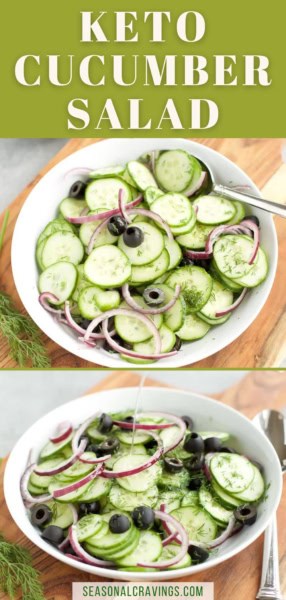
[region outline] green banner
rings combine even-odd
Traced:
[[[121,137],[144,136],[265,137],[286,136],[285,0],[279,0],[271,4],[258,0],[144,0],[53,0],[27,0],[22,2],[2,2],[0,29],[1,58],[0,69],[0,136],[5,137],[85,137],[112,136]]]

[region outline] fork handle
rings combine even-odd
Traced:
[[[286,206],[273,201],[269,201],[258,197],[235,190],[219,184],[215,184],[213,187],[213,192],[226,198],[232,200],[240,201],[246,203],[255,207],[280,216],[286,218]]]
[[[283,596],[281,595],[279,571],[279,558],[278,549],[277,526],[276,514],[265,531],[264,540],[263,554],[262,573],[260,587],[256,597],[259,600],[283,600]]]

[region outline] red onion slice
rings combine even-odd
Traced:
[[[194,195],[202,186],[207,178],[207,172],[203,171],[202,172],[199,178],[195,184],[191,184],[188,189],[183,192],[185,196],[190,197]]]
[[[114,425],[118,426],[122,429],[131,430],[133,430],[133,428],[137,430],[144,430],[148,431],[153,430],[160,430],[169,428],[173,426],[174,425],[173,423],[155,424],[146,424],[137,422],[135,423],[131,423],[123,421],[113,420]],[[139,414],[137,418],[140,418]]]
[[[76,452],[70,457],[62,463],[54,468],[45,470],[40,470],[42,469],[35,467],[34,472],[39,476],[53,476],[58,474],[64,471],[73,465],[79,458],[84,451],[87,445],[87,440],[82,440]]]
[[[81,425],[76,432],[73,438],[72,443],[72,449],[74,453],[77,452],[80,443],[79,441],[80,439],[84,434],[87,428],[101,415],[98,411],[97,413],[86,419]]]
[[[95,566],[102,567],[114,567],[114,563],[96,558],[87,553],[82,547],[78,541],[76,527],[75,525],[72,525],[69,530],[69,541],[74,551],[79,559],[85,563]],[[74,558],[76,557],[71,557]]]
[[[105,455],[105,456],[92,459],[86,459],[82,456],[79,458],[80,462],[88,464],[99,464],[104,462],[111,458],[113,456],[110,454]]]
[[[125,300],[130,307],[139,312],[146,315],[150,314],[154,315],[163,313],[173,307],[180,294],[181,289],[179,285],[176,285],[173,298],[165,305],[163,307],[157,308],[152,307],[144,308],[140,307],[131,295],[129,289],[128,283],[125,283],[122,287],[122,294]]]
[[[107,321],[103,321],[103,332],[109,345],[117,352],[124,355],[146,360],[146,359],[157,360],[169,357],[177,354],[177,351],[174,351],[162,354],[161,353],[147,354],[143,354],[127,349],[119,344],[114,340],[113,340],[108,331]],[[155,341],[156,344],[156,338]],[[160,342],[161,345],[161,339]]]
[[[56,499],[75,491],[81,487],[92,481],[99,475],[101,475],[102,469],[102,465],[99,465],[95,470],[80,480],[74,482],[63,488],[60,488],[53,491],[52,496]]]
[[[120,215],[120,208],[109,210],[101,213],[83,216],[73,217],[66,217],[67,221],[74,224],[80,224],[98,221],[98,220],[102,220],[108,218],[108,219],[114,216]],[[143,195],[141,195],[126,205],[126,210],[130,210],[140,204],[143,199]]]
[[[172,444],[166,448],[164,448],[164,454],[165,454],[177,447],[184,437],[187,428],[186,424],[181,418],[176,416],[169,413],[161,412],[152,413],[161,418],[168,420],[172,420],[172,425],[174,426],[178,426],[179,430],[178,437],[175,441],[175,442],[170,443]]]
[[[242,224],[246,226],[254,235],[254,246],[252,254],[249,260],[249,264],[253,264],[257,255],[258,250],[259,248],[260,240],[260,236],[259,227],[252,220],[245,218],[242,222]]]
[[[154,433],[149,432],[151,436],[155,439],[158,445],[156,452],[143,463],[131,469],[123,471],[116,471],[102,470],[101,476],[108,479],[115,479],[135,475],[149,468],[153,465],[159,460],[163,453],[163,445],[162,441],[158,435]]]
[[[70,327],[75,331],[80,334],[85,338],[86,330],[81,327],[76,323],[71,314],[70,309],[69,301],[65,301],[65,314],[69,327]],[[105,339],[105,337],[103,334],[93,333],[93,327],[89,337],[93,340]]]
[[[58,304],[59,302],[59,298],[53,294],[49,292],[42,292],[39,297],[39,301],[42,307],[47,311],[51,313],[60,315],[61,317],[63,314],[63,310],[59,309],[54,309],[54,308],[50,306],[49,301],[53,303],[54,304]]]
[[[159,224],[165,231],[170,241],[174,241],[174,238],[171,230],[167,223],[156,213],[153,211],[146,209],[141,209],[143,208],[136,209],[136,208],[130,210],[130,214],[145,216],[153,220]],[[128,206],[131,204],[127,205]]]
[[[173,542],[174,543],[180,544],[180,540],[177,537],[177,532],[175,532],[171,534],[166,538],[162,541],[162,545],[163,547],[168,545]]]
[[[22,499],[26,502],[32,504],[36,504],[48,501],[52,499],[52,494],[45,494],[37,496],[36,497],[32,496],[28,490],[28,485],[30,477],[36,466],[36,462],[27,467],[20,481],[20,488]]]
[[[130,224],[131,220],[128,215],[126,209],[126,205],[124,204],[123,197],[123,190],[121,189],[120,188],[118,196],[119,210],[122,217],[128,224],[129,222]]]
[[[166,513],[161,511],[155,510],[155,517],[163,522],[167,522],[169,524],[175,529],[181,540],[181,548],[176,556],[168,560],[155,562],[141,562],[136,566],[148,568],[166,569],[176,564],[182,560],[185,556],[188,550],[189,541],[188,536],[186,531],[179,521],[170,515]]]
[[[73,430],[72,424],[68,421],[66,421],[59,424],[54,435],[53,436],[49,438],[52,443],[58,443],[65,440],[66,439],[70,436]]]
[[[227,527],[220,536],[210,542],[208,542],[207,547],[210,549],[214,548],[220,545],[226,541],[232,534],[234,530],[236,523],[235,517],[232,515],[229,522]]]
[[[221,317],[233,311],[240,305],[244,298],[248,290],[247,287],[246,289],[245,287],[239,296],[233,304],[228,307],[217,312],[215,314],[216,317]]]

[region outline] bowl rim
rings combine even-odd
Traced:
[[[228,550],[225,557],[217,556],[204,563],[198,565],[176,570],[169,570],[154,572],[134,572],[110,570],[105,568],[88,565],[74,561],[63,554],[59,555],[58,550],[43,540],[38,533],[34,533],[37,540],[30,537],[26,527],[30,522],[27,515],[25,521],[19,519],[11,503],[14,486],[11,482],[13,478],[13,467],[14,455],[34,427],[40,424],[44,424],[47,417],[55,417],[65,407],[72,413],[73,407],[85,401],[90,402],[99,395],[109,395],[111,391],[124,395],[128,391],[138,391],[138,386],[134,386],[95,391],[58,406],[35,421],[21,436],[9,455],[4,473],[4,495],[7,507],[12,518],[23,534],[39,548],[55,559],[79,570],[106,578],[135,581],[139,579],[146,580],[177,579],[188,575],[192,575],[214,567],[238,554],[253,543],[264,531],[270,522],[279,505],[282,492],[282,473],[280,463],[274,448],[268,439],[244,414],[222,402],[206,395],[171,387],[156,386],[146,386],[146,389],[156,391],[160,390],[163,394],[172,392],[182,396],[192,397],[192,401],[197,400],[207,402],[211,407],[215,407],[219,402],[227,414],[246,423],[251,426],[256,434],[267,448],[273,462],[273,473],[277,468],[277,480],[275,484],[277,488],[276,496],[268,518],[261,519],[261,523],[256,532],[251,534],[251,530],[248,538],[239,544],[239,550],[234,549]]]
[[[37,193],[38,187],[45,178],[58,171],[69,159],[94,148],[98,148],[100,143],[109,144],[126,142],[130,143],[130,138],[107,138],[91,144],[72,153],[60,161],[43,176],[28,195],[18,215],[12,238],[11,255],[12,270],[15,286],[25,308],[41,330],[60,347],[78,357],[101,367],[107,367],[117,369],[138,369],[138,363],[127,362],[117,356],[84,346],[73,337],[59,324],[57,328],[51,332],[50,321],[44,322],[41,313],[36,313],[34,298],[31,302],[26,293],[26,287],[21,280],[23,268],[22,262],[19,258],[19,249],[23,231],[22,214]],[[243,317],[237,320],[234,327],[228,333],[228,341],[222,339],[216,330],[215,344],[207,334],[204,346],[195,348],[196,341],[185,344],[186,352],[158,361],[148,363],[148,369],[165,369],[189,366],[196,362],[210,357],[228,347],[228,345],[236,341],[254,322],[269,297],[276,275],[278,259],[278,242],[276,229],[271,214],[266,214],[268,235],[272,238],[271,258],[268,263],[272,266],[265,281],[265,291],[258,288],[250,289],[250,294],[257,294],[255,303],[251,306],[251,310],[245,310]],[[190,147],[190,151],[199,156],[201,150],[209,154],[214,160],[217,158],[237,170],[237,175],[248,181],[256,194],[261,197],[260,191],[248,175],[237,165],[221,153],[205,145],[186,138],[132,138],[131,142],[139,143],[148,139],[148,143],[177,144],[185,144]],[[264,213],[259,209],[255,210],[259,213]]]

